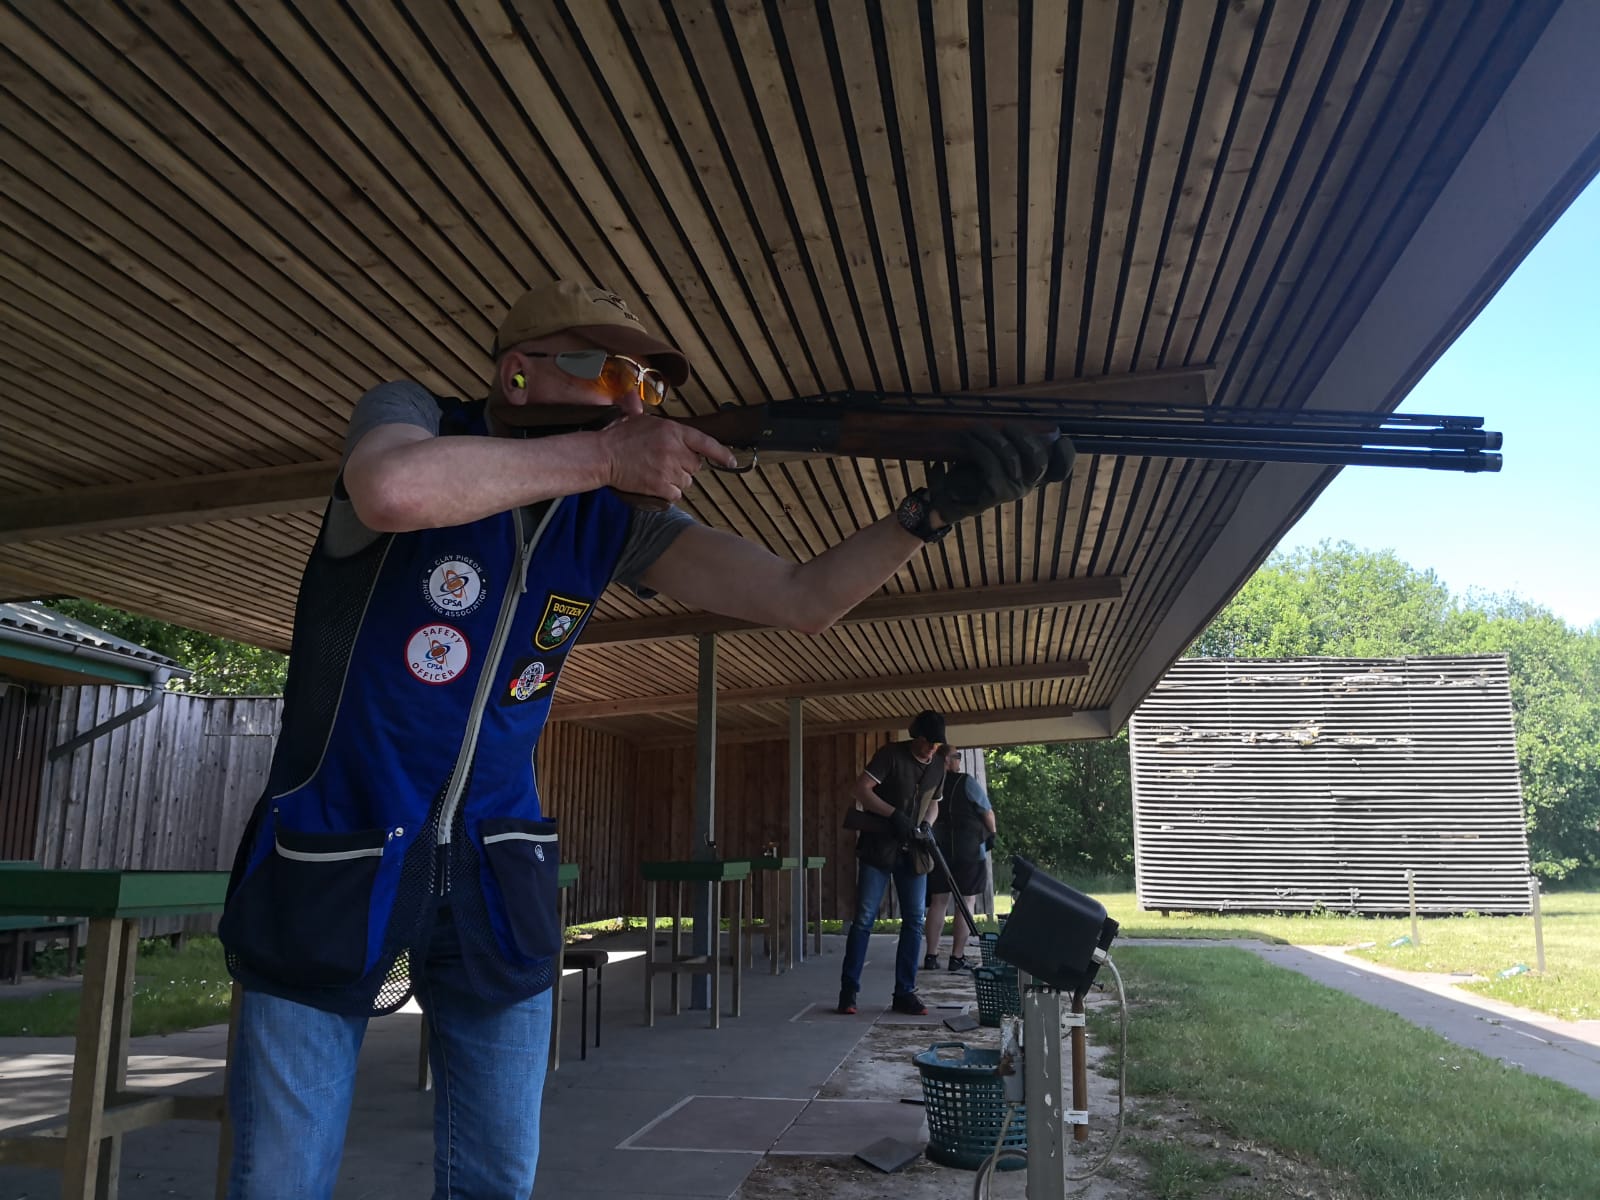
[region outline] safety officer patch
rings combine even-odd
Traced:
[[[546,608],[533,640],[535,648],[542,650],[553,650],[564,644],[574,632],[582,619],[592,606],[592,601],[571,598],[553,593],[547,602]]]
[[[481,606],[485,597],[482,572],[475,560],[459,557],[447,557],[435,562],[424,584],[424,594],[427,602],[435,611],[454,616],[466,616]]]
[[[437,624],[424,626],[411,635],[406,648],[407,667],[417,679],[430,684],[444,684],[460,675],[467,667],[470,657],[470,650],[467,640],[460,631],[449,625]]]
[[[545,655],[537,657],[522,657],[513,662],[503,675],[499,695],[499,705],[512,706],[547,699],[555,687],[564,655]]]

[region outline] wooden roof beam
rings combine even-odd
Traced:
[[[811,698],[1036,682],[1078,677],[1088,674],[1089,664],[1079,659],[1055,662],[996,667],[965,671],[937,671],[837,680],[804,680],[787,684],[718,690],[718,705],[749,705],[793,698]],[[588,720],[664,712],[694,711],[698,699],[695,691],[670,694],[628,697],[615,700],[554,704],[550,720]]]
[[[331,461],[252,469],[152,482],[98,486],[20,498],[0,498],[0,544],[51,539],[118,530],[160,527],[290,511],[321,509],[328,499],[339,465]]]
[[[1100,376],[1037,382],[954,394],[979,400],[988,395],[1016,395],[1044,401],[1053,400],[1194,408],[1207,407],[1211,402],[1216,373],[1213,367],[1179,367]]]
[[[1075,711],[1067,706],[1042,707],[1012,708],[987,711],[945,713],[947,728],[1003,725],[1015,722],[1072,718]],[[913,713],[900,713],[891,716],[836,722],[804,723],[804,738],[834,735],[891,731],[903,733]],[[718,731],[718,746],[726,744],[785,740],[788,735],[786,724],[773,723],[769,726]],[[654,749],[682,745],[693,741],[693,731],[636,739],[641,749]]]
[[[836,624],[892,619],[951,616],[1120,600],[1123,594],[1123,579],[1106,576],[872,596],[843,615]],[[702,612],[694,612],[595,622],[586,627],[578,650],[599,645],[643,642],[713,633],[723,634],[762,632],[776,627]]]

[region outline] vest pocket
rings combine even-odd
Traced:
[[[389,831],[382,829],[343,833],[303,833],[277,827],[273,850],[240,886],[229,907],[240,954],[246,964],[275,981],[302,986],[338,986],[356,983],[366,974],[370,904]]]
[[[561,946],[563,931],[560,927],[558,897],[559,844],[556,821],[501,818],[482,821],[480,830],[483,852],[498,893],[500,917],[516,951],[528,960],[552,957]]]

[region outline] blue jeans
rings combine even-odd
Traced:
[[[526,1200],[532,1191],[538,1155],[540,1108],[550,1045],[552,991],[507,1007],[489,1007],[466,991],[453,922],[443,912],[416,992],[428,1022],[435,1089],[434,1200]],[[368,1018],[340,1016],[260,992],[245,992],[236,1029],[229,1088],[234,1140],[228,1195],[231,1200],[319,1200],[333,1195],[353,1093],[356,1065]]]
[[[902,920],[897,946],[895,972],[895,994],[914,994],[924,928],[926,880],[913,869],[909,855],[901,854],[899,863],[892,873],[858,860],[857,899],[856,914],[848,933],[841,978],[841,988],[853,994],[858,991],[869,940],[882,901],[892,876],[896,888]]]

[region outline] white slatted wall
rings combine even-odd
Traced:
[[[1138,900],[1145,909],[1291,911],[1318,908],[1372,913],[1405,911],[1408,869],[1416,872],[1419,912],[1527,913],[1528,859],[1506,658],[1492,656],[1389,659],[1180,660],[1143,702],[1130,722]]]

